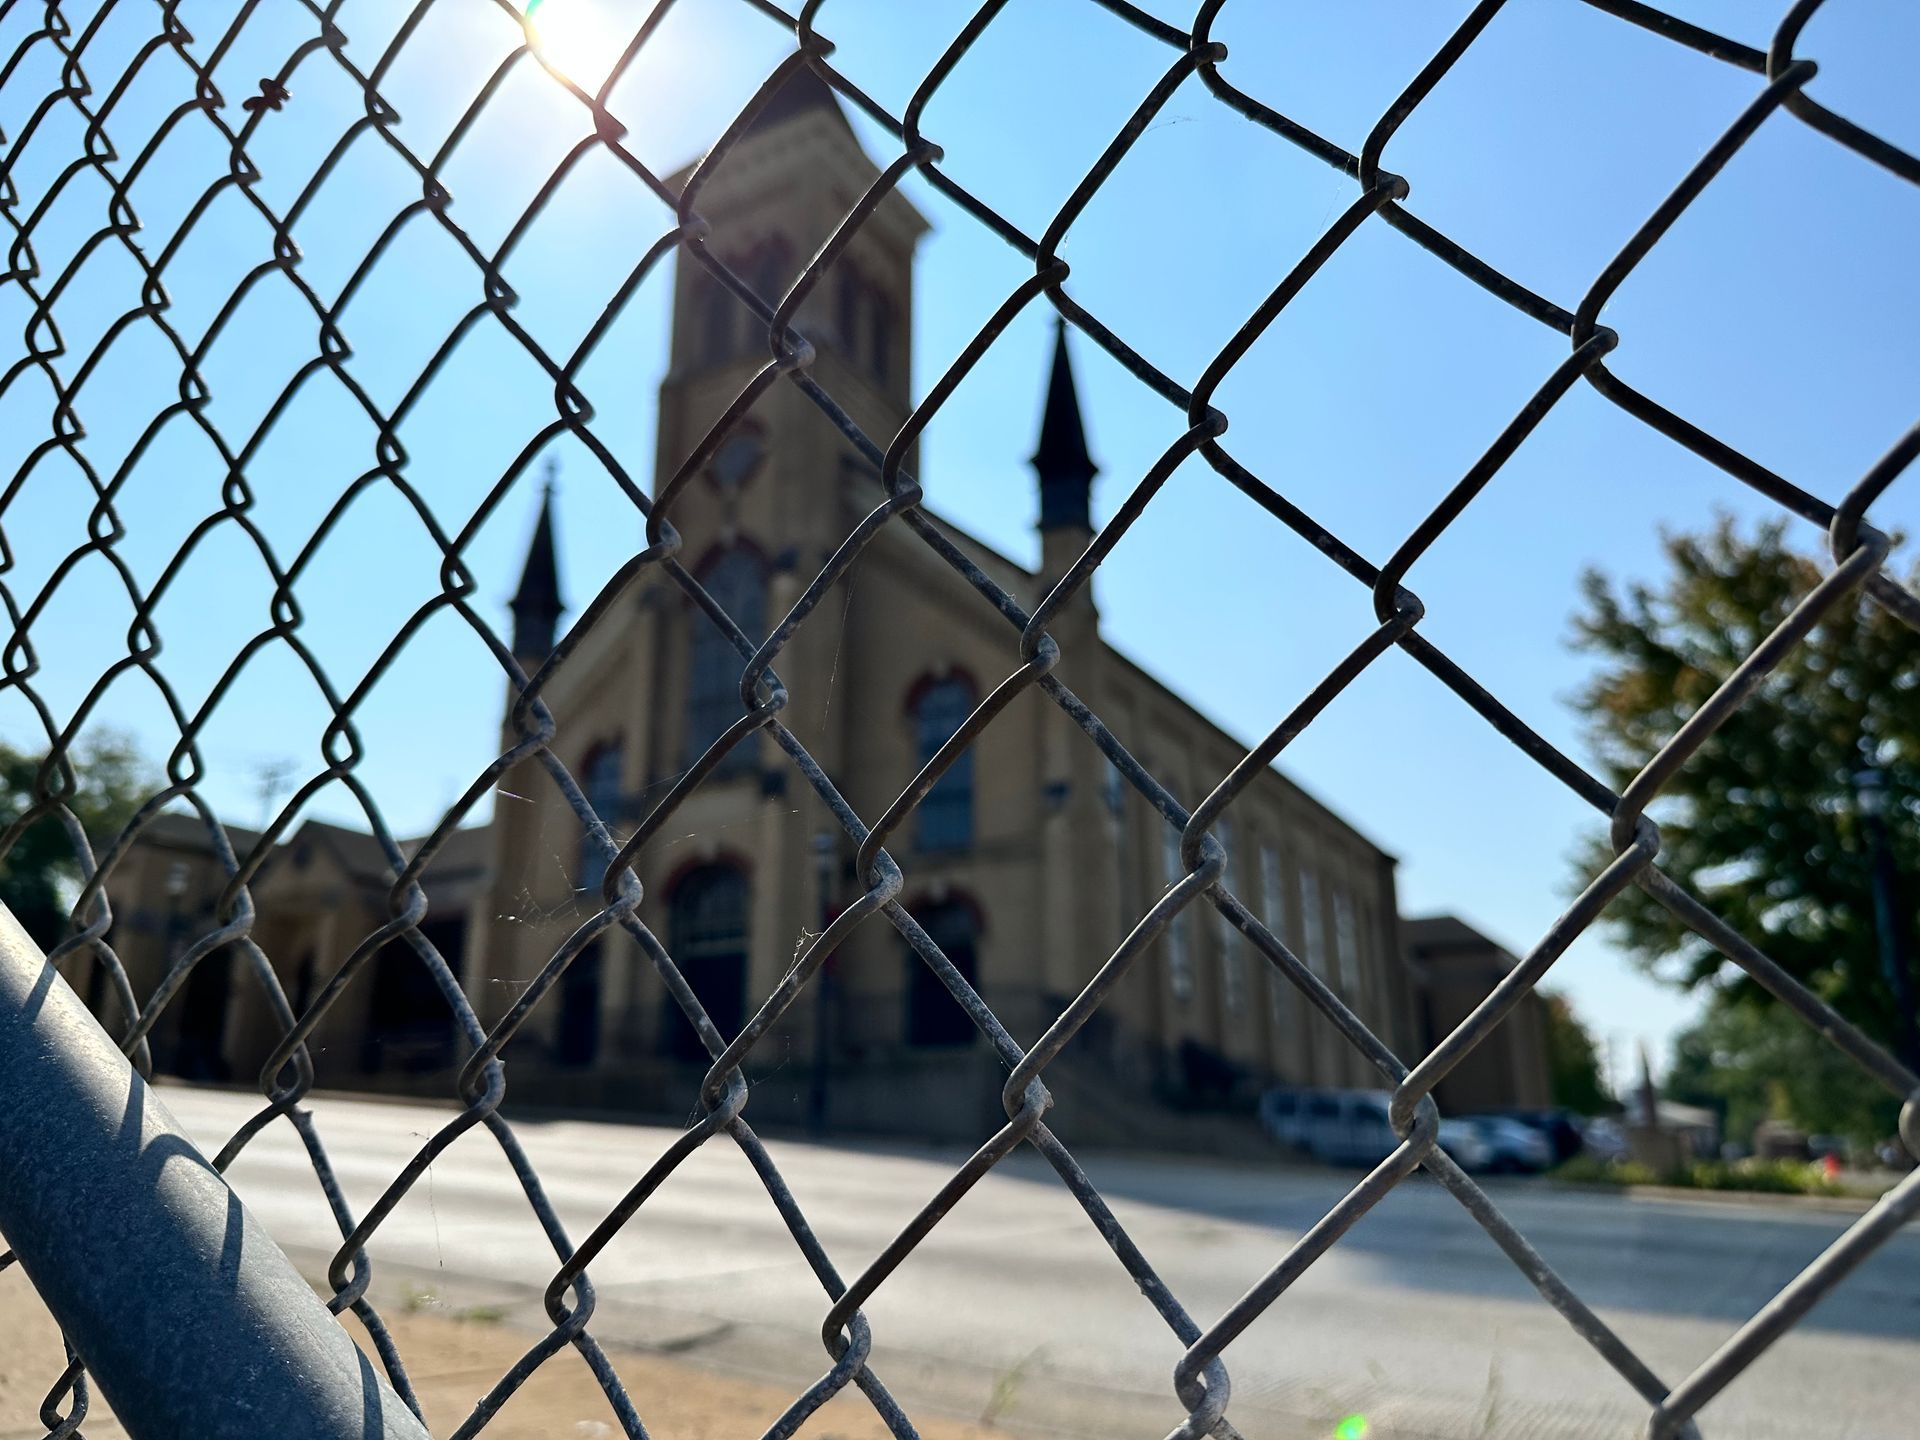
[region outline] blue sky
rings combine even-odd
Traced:
[[[1621,333],[1615,373],[1829,501],[1912,424],[1920,382],[1920,192],[1779,114],[1620,289],[1602,318]],[[1234,455],[1374,562],[1383,561],[1564,358],[1565,339],[1511,310],[1376,220],[1363,225],[1233,371],[1218,393]],[[1760,83],[1572,0],[1513,0],[1390,142],[1384,164],[1409,180],[1411,211],[1569,308]],[[1566,645],[1582,570],[1654,578],[1659,531],[1769,513],[1759,497],[1582,387],[1572,392],[1408,577],[1428,608],[1422,630],[1553,743],[1588,756],[1567,702],[1588,668]],[[1229,110],[1189,78],[1068,234],[1069,292],[1154,363],[1187,384],[1355,195],[1353,182]],[[1572,852],[1594,815],[1397,651],[1378,663],[1290,748],[1282,767],[1400,858],[1404,912],[1454,911],[1523,952],[1567,901]],[[1367,592],[1206,468],[1183,466],[1098,574],[1107,637],[1251,743],[1373,625]],[[1013,0],[926,110],[947,172],[1036,236],[1174,55],[1084,0]],[[1265,6],[1241,0],[1216,22],[1228,80],[1351,149],[1469,8],[1463,0]],[[494,752],[502,684],[472,632],[449,613],[432,620],[363,705],[363,777],[401,833],[427,828]],[[930,504],[1016,559],[1035,556],[1032,447],[1052,321],[1038,305],[1023,313],[928,429],[921,451]],[[681,0],[611,99],[638,157],[665,174],[701,152],[792,43],[742,0]],[[558,355],[572,348],[670,217],[631,174],[599,154],[573,171],[504,268],[521,297],[515,320]],[[459,523],[554,412],[550,382],[484,317],[402,423],[410,476],[450,526]],[[379,484],[362,492],[300,573],[304,638],[347,689],[437,585],[438,552],[403,499]],[[387,407],[480,295],[478,274],[428,215],[403,228],[341,317],[358,380]],[[587,125],[584,109],[524,59],[442,169],[455,220],[490,250]],[[373,464],[372,427],[324,373],[303,387],[249,459],[257,522],[288,565],[344,487]],[[262,765],[316,769],[325,707],[293,657],[270,646],[237,679],[205,729],[209,799],[238,822],[258,823]],[[251,542],[225,521],[197,544],[157,609],[165,669],[191,709],[265,620],[272,587]],[[924,390],[1029,271],[1019,255],[915,176],[903,187],[934,225],[919,255],[914,360]],[[1920,145],[1910,74],[1920,10],[1893,0],[1837,0],[1819,12],[1798,49],[1822,62],[1810,93],[1910,150]],[[384,74],[404,141],[429,155],[522,31],[491,0],[439,0]],[[316,344],[312,313],[270,275],[236,309],[202,366],[222,433],[248,435]],[[331,300],[417,183],[375,135],[361,137],[294,224],[306,281]],[[217,507],[223,467],[184,418],[163,429],[125,484],[119,554],[152,587],[193,527]],[[896,114],[971,10],[965,3],[828,0],[816,18],[844,71]],[[601,438],[646,483],[670,274],[646,280],[581,373]],[[98,558],[75,569],[34,624],[44,696],[65,717],[125,645],[127,602]],[[1106,517],[1183,427],[1179,414],[1080,336],[1075,351]],[[361,104],[323,51],[306,59],[252,147],[262,199],[284,212]],[[178,383],[178,358],[141,324],[110,345],[78,400],[89,456],[108,475]],[[228,188],[167,260],[168,317],[194,345],[245,270],[269,255],[267,229]],[[565,588],[578,605],[640,544],[638,516],[577,444],[556,443]],[[1553,971],[1603,1038],[1663,1046],[1689,1009],[1589,935]],[[5,511],[15,596],[31,595],[85,533],[90,491],[57,457],[31,469]],[[193,115],[157,151],[132,191],[150,258],[227,164],[224,145]],[[70,351],[84,355],[139,293],[136,267],[111,243],[90,256],[56,308]],[[503,620],[537,498],[531,471],[489,513],[467,553],[488,615]],[[222,61],[227,114],[313,30],[293,4],[260,5]],[[545,20],[570,65],[603,68],[641,4],[545,0]],[[44,275],[56,275],[105,214],[106,189],[88,174],[69,182],[34,234]],[[156,119],[189,92],[186,69],[161,55],[128,88],[112,126],[126,166]],[[0,462],[10,474],[47,427],[48,391],[31,373],[0,395]],[[14,164],[24,200],[36,201],[80,142],[81,120],[59,109]],[[119,682],[94,710],[162,755],[177,732],[149,685]],[[1763,47],[1779,6],[1697,0],[1675,12]],[[401,8],[363,0],[340,8],[350,57],[372,70]],[[110,77],[145,36],[151,10],[121,6],[93,44],[88,71]],[[44,42],[0,98],[9,143],[59,64]],[[181,5],[204,57],[238,6]],[[0,286],[0,325],[13,355],[29,313],[19,286]],[[1882,528],[1916,528],[1911,481],[1875,512]],[[0,697],[0,736],[32,744],[32,716]],[[353,800],[336,786],[308,813],[352,821]],[[19,8],[0,24],[9,51],[31,23]],[[1147,8],[1184,27],[1190,6],[1155,0]],[[859,120],[871,153],[890,159],[886,135]]]

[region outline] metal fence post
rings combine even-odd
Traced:
[[[0,1230],[133,1440],[427,1440],[427,1434],[274,1242],[268,1237],[4,906],[0,906]]]

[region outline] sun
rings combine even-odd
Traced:
[[[524,13],[527,30],[537,55],[589,93],[598,89],[632,37],[604,0],[526,0]]]

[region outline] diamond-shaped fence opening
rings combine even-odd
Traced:
[[[1649,213],[1613,217],[1626,240],[1579,292],[1539,294],[1422,217],[1417,176],[1397,171],[1398,136],[1500,22],[1501,0],[1481,0],[1366,130],[1322,135],[1288,115],[1286,95],[1238,85],[1226,27],[1264,25],[1261,9],[1206,0],[1186,27],[1121,0],[961,16],[897,114],[835,66],[834,9],[707,5],[717,24],[786,27],[793,44],[699,160],[671,176],[639,158],[660,148],[620,108],[699,87],[714,44],[678,24],[673,0],[603,16],[589,86],[556,60],[566,3],[420,3],[361,45],[340,6],[304,3],[203,17],[185,4],[0,5],[0,220],[9,331],[0,391],[45,389],[44,434],[16,443],[18,468],[0,501],[9,633],[0,684],[36,716],[53,759],[1,840],[54,822],[87,877],[53,957],[89,967],[132,1014],[96,1005],[142,1070],[192,1056],[204,976],[218,972],[259,1043],[250,1059],[265,1105],[217,1156],[222,1169],[267,1131],[292,1127],[340,1234],[328,1269],[329,1308],[353,1311],[400,1401],[415,1406],[405,1361],[369,1295],[381,1228],[455,1140],[485,1130],[551,1247],[550,1328],[499,1375],[457,1434],[481,1434],[520,1388],[570,1347],[635,1438],[645,1414],[594,1336],[594,1260],[702,1145],[738,1146],[818,1284],[824,1372],[765,1433],[785,1437],[853,1386],[898,1436],[917,1432],[881,1378],[864,1308],[980,1179],[1030,1146],[1185,1350],[1170,1380],[1186,1418],[1174,1433],[1233,1436],[1234,1341],[1401,1180],[1426,1170],[1645,1405],[1647,1435],[1693,1434],[1693,1416],[1920,1207],[1920,1177],[1904,1181],[1689,1375],[1656,1375],[1440,1147],[1433,1089],[1528,993],[1610,900],[1638,885],[1903,1101],[1902,1135],[1916,1141],[1915,1078],[1664,871],[1648,810],[1670,778],[1834,606],[1869,600],[1920,626],[1920,600],[1887,570],[1873,506],[1920,450],[1919,429],[1845,490],[1809,490],[1620,377],[1606,306],[1754,136],[1796,126],[1896,187],[1920,184],[1920,159],[1825,106],[1802,33],[1826,6],[1799,0],[1760,49],[1629,0],[1589,0],[1581,31],[1632,26],[1741,81],[1740,101]],[[1444,538],[1557,405],[1583,386],[1696,456],[1730,484],[1828,534],[1827,574],[1619,795],[1532,729],[1423,632],[1418,560]],[[1235,808],[1322,712],[1397,647],[1609,825],[1616,857],[1451,1035],[1404,1055],[1345,971],[1358,919],[1338,905],[1298,952]],[[1147,959],[1218,949],[1227,1006],[1313,1011],[1356,1074],[1389,1088],[1399,1145],[1226,1310],[1188,1310],[1049,1126],[1049,1069],[1076,1040],[1102,1034]],[[1301,496],[1327,492],[1238,446],[1218,397],[1295,300],[1362,234],[1443,265],[1565,347],[1388,550],[1361,553]],[[1153,546],[1154,498],[1181,468],[1237,492],[1357,585],[1324,633],[1348,636],[1250,751],[1152,755],[1141,718],[1070,687],[1101,562]],[[840,1269],[750,1121],[750,1077],[835,982],[837,951],[890,944],[955,1002],[918,1020],[946,1042],[984,1039],[1003,1072],[1001,1121],[862,1267]],[[1109,776],[1105,804],[1151,808],[1167,844],[1131,858],[1112,946],[1099,966],[1019,1016],[984,1000],[945,891],[925,891],[919,858],[957,823],[949,800],[1015,760],[1010,736],[1041,714],[1047,743]],[[1085,517],[1036,580],[923,509],[917,446],[998,340],[1044,314],[1126,371],[1135,402],[1137,468],[1113,473],[1109,519]],[[1113,197],[1162,186],[1172,214],[1180,184],[1146,140],[1204,105],[1206,124],[1260,128],[1325,169],[1326,188],[1292,193],[1245,313],[1194,317],[1223,342],[1193,375],[1157,369],[1126,337],[1130,306],[1075,299],[1072,234],[1115,223]],[[579,1018],[615,939],[636,957],[607,996],[658,992],[660,1023],[634,1018],[625,1041],[705,1068],[671,1102],[693,1113],[584,1229],[564,1228],[501,1107],[505,1057],[528,1046],[561,1067],[600,1018]],[[997,669],[928,674],[948,718],[910,737],[897,716],[862,717],[861,744],[895,745],[914,778],[888,788],[829,736],[832,694],[787,688],[846,644],[913,679],[916,623],[849,641],[834,622],[870,573],[938,576],[942,623],[994,631]],[[849,882],[769,987],[730,982],[725,828],[711,797],[745,773],[819,816],[823,866]],[[383,995],[433,996],[432,1020],[389,1040],[447,1076],[461,1109],[358,1207],[301,1097],[378,1018]],[[552,874],[528,875],[527,913],[566,924],[510,994],[459,974],[438,921],[488,808],[558,803],[575,818]],[[607,664],[609,634],[683,613],[701,720],[675,742],[682,763],[635,793],[608,761],[614,741],[570,728],[547,698]],[[935,192],[949,222],[1031,269],[907,394],[905,321],[872,280],[912,248],[908,195]],[[514,634],[496,626],[501,524],[488,524],[530,494],[553,451],[627,513],[618,544],[593,536],[600,589],[562,599],[555,574],[514,597]],[[390,675],[380,723],[449,724],[426,655],[456,648],[506,699],[494,758],[426,810],[362,723]],[[73,748],[114,718],[117,683],[151,685],[173,710],[165,782],[117,839],[91,850],[70,807]],[[257,833],[217,819],[205,741],[234,707],[273,725],[253,656],[301,676],[319,709],[312,758],[264,785]],[[1069,90],[1116,111],[1054,194],[1062,146],[1018,104],[988,118],[1027,137],[1024,158],[1001,145],[991,193],[1018,197],[1017,222],[959,179],[981,164],[966,136],[942,132],[981,105],[995,52],[1019,47],[1020,74],[1060,71]],[[218,862],[210,927],[173,935],[166,972],[134,987],[116,949],[115,869],[185,832]],[[343,914],[318,968],[270,952],[283,934],[254,889],[309,863],[298,822],[320,796],[358,815],[315,863],[378,877],[386,910]],[[192,606],[168,606],[169,575],[258,551],[266,601],[247,620],[220,618],[244,638],[173,669]],[[776,512],[777,554],[749,549],[728,506],[755,479],[837,463],[838,510]],[[122,510],[156,515],[147,466],[196,455],[178,479],[195,523],[167,563],[127,566]],[[124,657],[69,646],[50,630],[63,584],[93,579],[130,610]],[[1122,103],[1115,70],[1073,89],[1063,48],[1081,30],[1158,56]],[[87,383],[118,335],[138,331],[166,395],[130,420],[124,391]],[[874,152],[866,171],[842,159],[810,170],[767,138],[798,111]],[[664,371],[589,364],[636,313],[680,338]],[[743,233],[742,198],[804,196],[808,218],[784,248]],[[625,419],[641,383],[684,387],[654,462]],[[85,1344],[43,1411],[49,1436],[73,1435],[86,1416]],[[1208,263],[1198,222],[1137,298],[1175,304],[1189,268]],[[668,910],[646,899],[663,851],[693,837],[676,871],[693,900]],[[490,401],[461,356],[512,355],[512,397]],[[517,307],[572,267],[567,324]],[[387,563],[371,526],[406,530],[405,575],[353,573]],[[144,231],[134,199],[162,192],[167,224]],[[1515,176],[1515,185],[1582,184],[1581,176]]]

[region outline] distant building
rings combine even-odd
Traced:
[[[157,1071],[191,1079],[252,1082],[288,1021],[270,1010],[266,988],[246,974],[253,964],[272,963],[293,1015],[301,1012],[357,945],[388,921],[392,872],[371,834],[311,820],[266,856],[248,886],[257,914],[249,933],[256,950],[230,944],[199,960],[149,1036]],[[219,904],[229,874],[198,816],[164,813],[149,824],[109,876],[108,893],[115,919],[108,937],[143,1003],[192,946],[219,930]],[[309,1045],[322,1083],[343,1086],[446,1069],[457,1055],[452,1012],[433,986],[429,971],[405,943],[391,941],[368,958],[369,973],[356,977],[321,1021]],[[487,899],[486,832],[471,828],[453,835],[422,882],[430,910],[419,931],[458,971],[475,927],[473,908]],[[113,1021],[103,968],[90,966],[82,983],[89,1005]],[[255,832],[229,825],[223,828],[242,863],[260,839]]]
[[[107,890],[114,918],[108,938],[126,969],[135,995],[143,1005],[165,978],[174,959],[217,928],[217,904],[227,879],[205,825],[194,815],[164,813],[154,818],[110,872]],[[157,1071],[198,1079],[226,1079],[231,1071],[225,1056],[232,986],[230,965],[223,954],[211,964],[195,966],[178,997],[168,1005],[148,1038]],[[105,968],[76,955],[70,975],[90,1007],[115,1031],[126,1023],[110,996]],[[258,843],[258,835],[239,826],[223,826],[232,846],[243,855]]]
[[[1029,1043],[1088,981],[1181,867],[1177,832],[1134,791],[1054,703],[1032,690],[1014,701],[888,843],[908,877],[901,902],[1020,1041]],[[1018,660],[1017,631],[901,523],[891,523],[777,661],[793,701],[781,717],[862,815],[875,818]],[[1168,1108],[1243,1102],[1263,1086],[1377,1086],[1379,1076],[1209,905],[1198,901],[1153,945],[1050,1074],[1065,1134],[1123,1140]],[[862,893],[851,848],[770,738],[759,733],[731,754],[636,858],[644,923],[663,941],[720,1031],[736,1034],[828,917]],[[817,1048],[833,1128],[977,1139],[1000,1117],[1001,1066],[964,1011],[882,916],[860,927],[751,1059],[756,1119],[807,1119]],[[622,838],[740,713],[741,655],[656,567],[616,599],[544,690],[558,727],[553,750]],[[791,384],[770,388],[675,504],[681,561],[758,643],[882,493],[871,468]],[[1276,771],[1265,771],[1219,826],[1235,890],[1389,1046],[1410,1055],[1419,1031],[1397,918],[1393,859]],[[537,761],[502,776],[489,827],[460,833],[426,872],[426,934],[491,1026],[598,904],[603,862]],[[651,963],[624,933],[609,931],[576,958],[507,1050],[509,1099],[614,1111],[684,1115],[709,1060]],[[803,70],[765,110],[700,195],[715,249],[765,295],[781,294],[877,174],[829,90]],[[892,436],[911,412],[912,254],[926,222],[896,193],[862,226],[797,321],[820,350],[813,372],[870,435]],[[388,916],[389,865],[368,836],[309,823],[260,868],[254,934],[298,1009]],[[1189,806],[1245,755],[1245,748],[1100,639],[1096,607],[1085,593],[1049,626],[1064,652],[1057,674]],[[320,1083],[445,1091],[459,1046],[424,965],[399,942],[377,954],[312,1039]],[[657,475],[668,478],[768,355],[765,331],[696,267],[682,263],[675,281],[670,369],[660,391]],[[1035,450],[1041,562],[1036,574],[938,521],[996,582],[1031,608],[1091,541],[1091,459],[1064,332],[1056,340]],[[561,635],[560,543],[550,499],[542,502],[512,610],[514,654],[531,674]],[[220,1020],[191,1020],[196,1072],[252,1077],[277,1026],[253,987],[234,981]],[[1532,1104],[1534,1079],[1505,1040],[1446,1083],[1464,1093]],[[1459,1012],[1482,973],[1429,955],[1429,1026]],[[192,916],[165,944],[205,932],[218,877],[193,882]],[[136,917],[152,908],[150,877],[116,877],[109,892]],[[121,951],[148,977],[164,972],[167,949],[146,939]]]
[[[1403,921],[1420,1052],[1425,1054],[1461,1024],[1518,963],[1513,955],[1464,922],[1450,915]],[[1444,1115],[1508,1109],[1542,1109],[1552,1105],[1551,1076],[1547,1052],[1545,1002],[1531,990],[1437,1086],[1434,1097]]]

